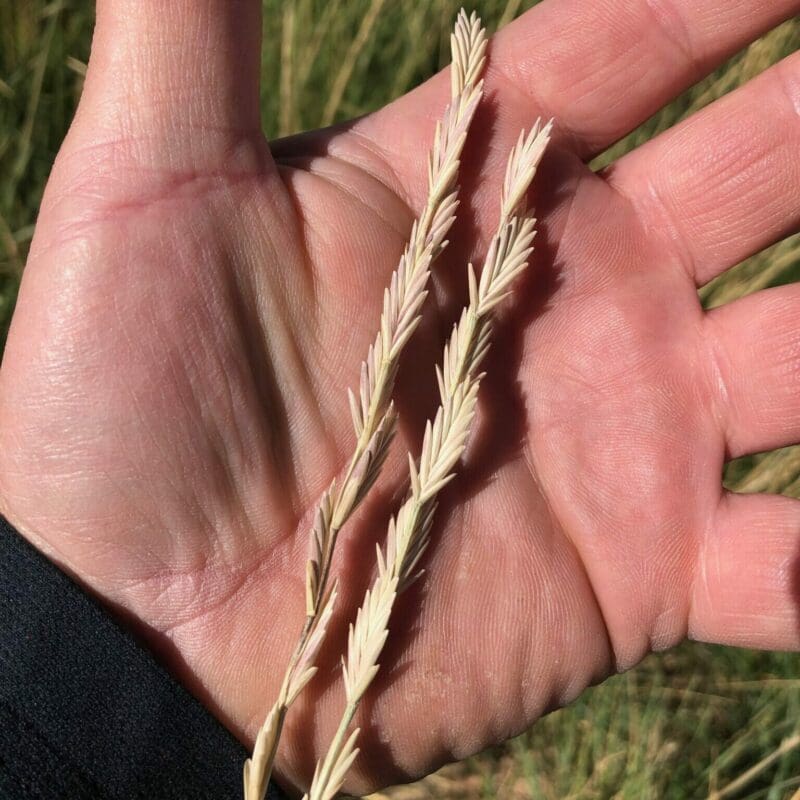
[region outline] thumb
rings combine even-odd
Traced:
[[[229,169],[231,158],[254,156],[253,148],[241,148],[240,144],[260,142],[258,158],[267,157],[261,134],[259,107],[259,84],[261,37],[261,2],[253,0],[97,0],[97,22],[84,92],[67,147],[85,150],[108,145],[135,156],[141,166],[176,171],[206,171],[223,160]]]

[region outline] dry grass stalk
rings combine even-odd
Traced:
[[[400,354],[419,323],[432,262],[446,246],[446,236],[454,222],[457,205],[457,176],[468,129],[482,94],[481,74],[485,61],[486,35],[476,14],[469,17],[461,10],[452,37],[451,102],[437,127],[428,168],[429,192],[425,208],[413,227],[409,242],[385,292],[379,332],[362,366],[359,396],[349,393],[352,418],[358,441],[342,482],[333,482],[321,499],[311,534],[311,551],[306,570],[306,621],[284,677],[279,694],[257,736],[252,757],[245,763],[243,776],[245,800],[261,800],[265,795],[287,709],[317,671],[313,662],[324,637],[336,597],[336,587],[326,587],[338,533],[378,477],[396,427],[391,397]]]
[[[346,774],[357,755],[358,728],[348,735],[347,731],[359,703],[379,668],[377,661],[388,635],[388,622],[396,596],[420,575],[419,561],[428,544],[439,491],[454,477],[454,469],[462,454],[475,412],[477,395],[482,375],[479,369],[490,343],[492,310],[508,295],[512,283],[526,267],[535,234],[535,220],[524,214],[524,200],[550,136],[551,126],[536,124],[527,137],[521,135],[510,156],[504,182],[499,226],[488,252],[480,281],[469,264],[469,303],[444,350],[443,365],[437,372],[441,403],[433,422],[426,426],[419,466],[409,457],[410,485],[409,495],[395,517],[390,521],[385,554],[378,547],[378,574],[349,632],[347,659],[343,667],[346,707],[328,753],[318,765],[306,800],[331,800],[339,791]]]

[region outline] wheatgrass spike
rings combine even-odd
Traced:
[[[419,464],[409,461],[410,492],[397,514],[390,520],[385,553],[378,553],[378,574],[349,630],[347,659],[342,665],[347,703],[331,746],[316,771],[306,800],[327,800],[337,794],[356,755],[357,731],[345,738],[359,703],[379,669],[378,660],[389,633],[388,622],[397,594],[419,577],[418,564],[428,544],[439,491],[454,477],[475,413],[478,389],[483,375],[479,370],[488,347],[491,328],[491,313],[529,261],[535,230],[535,220],[525,215],[524,200],[550,136],[551,124],[543,126],[538,121],[527,137],[522,135],[510,155],[501,200],[500,224],[491,243],[479,282],[469,265],[470,301],[444,350],[441,369],[436,370],[442,402],[434,418],[426,427]]]
[[[391,399],[397,367],[402,351],[418,324],[432,264],[447,244],[446,237],[454,221],[457,207],[457,179],[464,142],[483,90],[480,78],[485,63],[486,35],[478,16],[460,11],[452,37],[451,102],[437,127],[428,164],[429,191],[425,207],[413,226],[410,239],[384,295],[379,332],[362,367],[358,394],[349,392],[350,411],[357,441],[343,479],[333,482],[322,496],[311,532],[311,552],[306,569],[306,620],[286,671],[279,696],[257,736],[253,756],[244,764],[244,800],[264,800],[287,709],[313,675],[313,658],[309,658],[309,641],[316,641],[318,647],[324,637],[336,594],[327,590],[330,568],[338,533],[374,483],[387,456],[396,425]]]

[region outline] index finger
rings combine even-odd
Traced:
[[[546,0],[492,37],[486,74],[486,95],[495,110],[493,151],[503,159],[522,127],[528,127],[537,116],[555,118],[559,135],[582,158],[589,159],[638,126],[643,121],[738,50],[800,10],[799,0]],[[440,74],[394,103],[356,123],[354,129],[377,144],[404,184],[411,201],[421,201],[425,192],[425,154],[418,142],[430,140],[436,120],[448,98],[447,76]]]

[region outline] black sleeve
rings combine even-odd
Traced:
[[[101,606],[33,547],[0,516],[0,799],[5,800],[32,800],[58,798],[73,800],[202,800],[233,800],[242,796],[241,773],[246,753],[242,745],[157,663],[152,655],[123,630]],[[268,797],[278,800],[284,795],[273,785]]]

